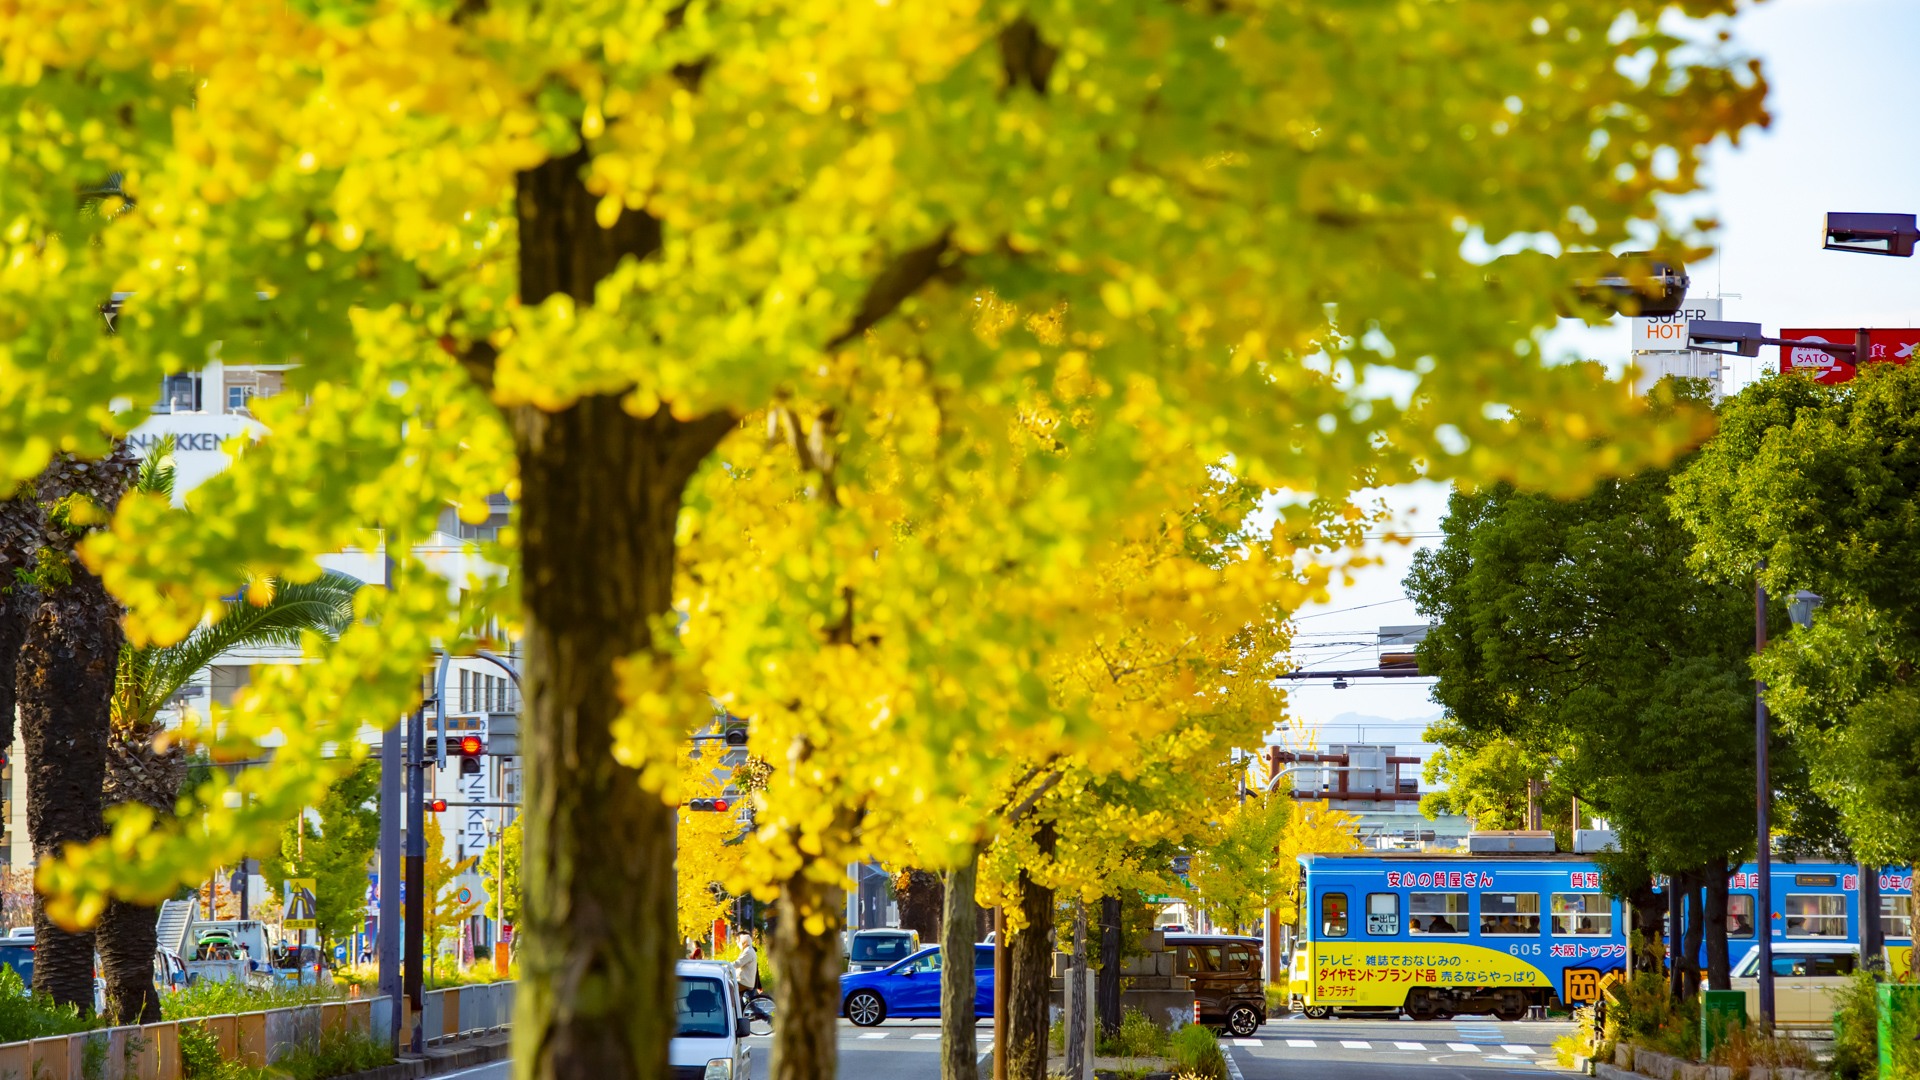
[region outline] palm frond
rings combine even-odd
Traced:
[[[122,650],[114,720],[123,727],[146,724],[178,689],[225,652],[242,647],[298,645],[304,632],[312,630],[337,638],[353,620],[353,597],[363,582],[348,575],[330,571],[312,582],[299,583],[273,582],[271,601],[259,607],[245,601],[245,589],[217,620],[203,624],[178,643],[166,647]]]
[[[174,456],[175,452],[175,435],[168,433],[149,449],[142,462],[134,484],[134,490],[144,493],[161,495],[171,501],[174,491],[176,472]]]

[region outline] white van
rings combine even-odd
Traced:
[[[1826,942],[1801,940],[1772,943],[1776,1024],[1781,1027],[1828,1027],[1835,1009],[1833,995],[1848,984],[1859,960],[1859,945],[1841,940]],[[1758,985],[1759,951],[1757,945],[1749,948],[1745,956],[1732,965],[1730,987],[1746,993],[1748,1016],[1759,1016]]]
[[[729,964],[713,961],[684,960],[677,963],[677,1032],[670,1044],[670,1069],[675,1080],[751,1080],[749,1023],[733,968]]]

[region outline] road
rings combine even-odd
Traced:
[[[1466,1017],[1444,1022],[1401,1020],[1313,1020],[1293,1016],[1267,1023],[1250,1039],[1223,1039],[1240,1080],[1492,1080],[1509,1075],[1570,1075],[1556,1065],[1551,1043],[1573,1027],[1561,1021],[1500,1023],[1489,1017]],[[839,1020],[840,1077],[844,1080],[936,1080],[939,1076],[939,1021],[927,1020],[890,1020],[875,1028],[863,1029]],[[444,1080],[508,1080],[508,1062],[500,1062],[440,1078]],[[754,1080],[767,1080],[771,1038],[751,1038]],[[980,1024],[981,1051],[990,1046],[991,1024]]]

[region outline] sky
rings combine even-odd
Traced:
[[[1732,25],[1733,47],[1762,61],[1769,88],[1770,128],[1746,132],[1737,148],[1723,139],[1709,150],[1704,178],[1710,192],[1685,204],[1687,214],[1720,220],[1717,257],[1689,267],[1692,296],[1724,295],[1723,319],[1760,322],[1769,335],[1791,326],[1912,326],[1920,316],[1920,261],[1821,251],[1820,232],[1826,211],[1920,213],[1920,63],[1920,0],[1773,0],[1746,6]],[[1359,573],[1352,587],[1334,590],[1329,603],[1301,610],[1296,657],[1306,669],[1372,665],[1374,650],[1338,644],[1371,639],[1380,626],[1424,623],[1400,588],[1415,549],[1435,542],[1448,495],[1445,486],[1428,483],[1380,491],[1416,542],[1410,546],[1370,545],[1385,563]],[[1325,681],[1309,681],[1292,692],[1291,712],[1300,728],[1316,731],[1321,742],[1388,742],[1424,756],[1432,748],[1417,741],[1423,726],[1440,715],[1424,680],[1379,679],[1335,690]],[[1567,328],[1549,346],[1623,366],[1629,349],[1624,318],[1604,329]],[[1769,348],[1759,360],[1735,360],[1726,388],[1736,390],[1778,355]]]

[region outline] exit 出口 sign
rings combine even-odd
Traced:
[[[1830,385],[1845,382],[1854,377],[1856,370],[1851,355],[1830,353],[1816,348],[1780,346],[1780,372],[1802,371],[1813,375],[1818,382]],[[1909,363],[1920,343],[1920,328],[1870,329],[1871,362]],[[1835,344],[1853,344],[1857,331],[1850,329],[1782,329],[1778,336],[1784,339]]]

